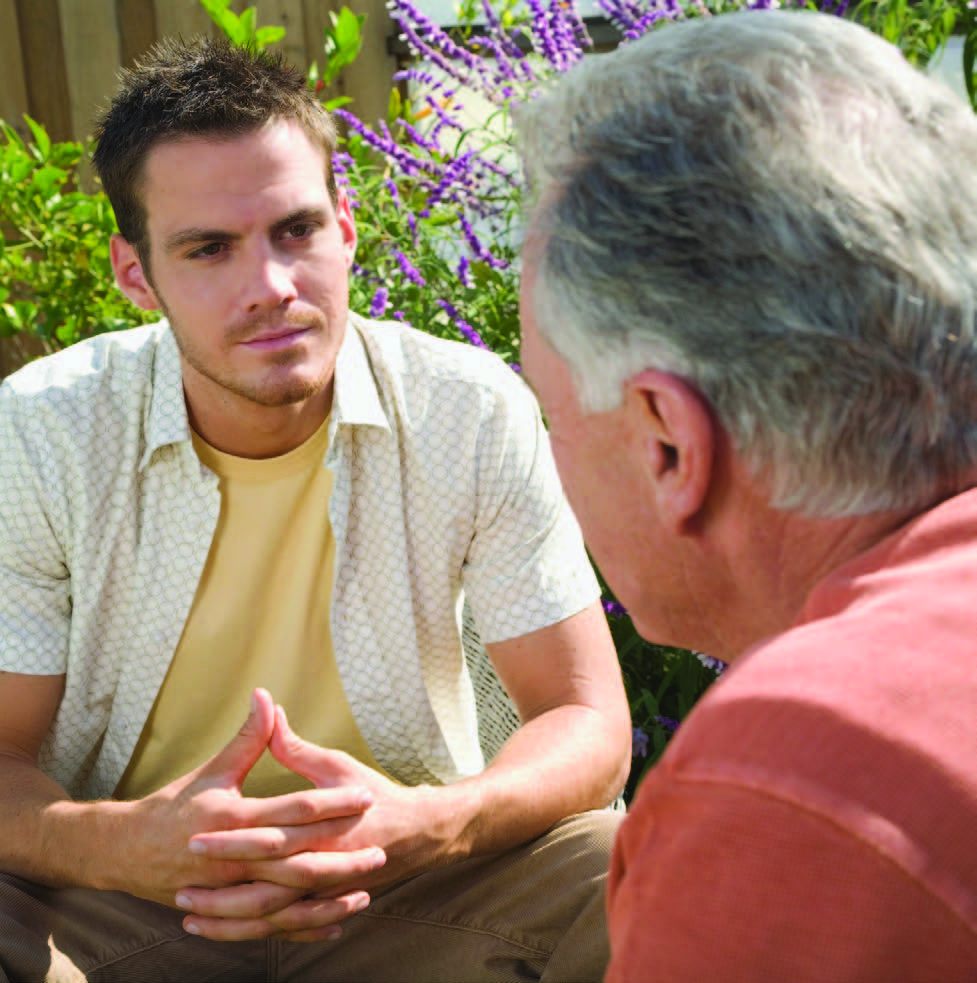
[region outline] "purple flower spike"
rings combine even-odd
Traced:
[[[387,308],[389,292],[385,286],[382,286],[377,289],[370,306],[369,313],[370,318],[380,318]]]
[[[447,301],[439,298],[438,303],[449,316],[459,331],[472,345],[488,350],[490,350],[476,330],[469,324],[461,318],[459,313],[455,307]]]
[[[636,727],[632,729],[632,758],[645,758],[648,754],[648,735],[640,728]]]
[[[394,250],[394,256],[401,270],[406,277],[417,286],[422,287],[426,286],[426,281],[420,272],[411,262],[402,251]]]

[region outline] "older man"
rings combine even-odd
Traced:
[[[897,50],[855,25],[816,13],[746,12],[668,27],[611,55],[590,60],[521,114],[524,153],[538,198],[526,248],[523,363],[548,415],[557,463],[595,559],[647,638],[706,650],[736,664],[696,709],[644,786],[616,842],[609,895],[612,981],[960,981],[977,977],[977,668],[974,611],[977,594],[977,181],[977,123],[967,105],[907,65]]]

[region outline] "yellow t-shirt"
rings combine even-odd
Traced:
[[[333,654],[329,616],[336,548],[327,508],[333,478],[322,462],[328,445],[328,419],[303,445],[282,456],[254,461],[221,453],[193,434],[194,446],[202,462],[220,478],[221,510],[216,532],[181,640],[134,752],[114,795],[122,800],[143,797],[193,769],[222,748],[238,730],[248,714],[252,688],[262,685],[285,709],[294,732],[318,745],[345,751],[371,767],[380,770],[357,727],[344,694]],[[245,781],[245,795],[269,796],[308,787],[309,781],[286,770],[266,752]]]

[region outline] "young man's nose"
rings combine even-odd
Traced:
[[[243,287],[247,310],[252,311],[269,307],[277,307],[297,297],[297,292],[293,279],[293,272],[290,263],[268,250],[255,257],[248,274],[248,281]]]

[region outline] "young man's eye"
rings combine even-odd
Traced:
[[[284,238],[288,239],[297,240],[308,238],[314,231],[316,227],[312,222],[297,223],[287,228],[284,233]]]
[[[203,257],[210,257],[218,255],[224,249],[224,243],[218,242],[211,242],[199,247],[191,252],[188,257],[192,259]]]

